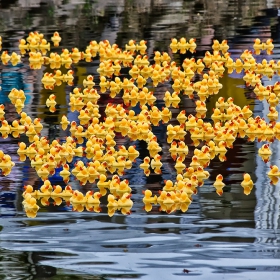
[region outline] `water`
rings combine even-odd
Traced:
[[[163,175],[142,176],[138,165],[147,154],[145,145],[138,141],[134,143],[141,154],[134,166],[125,176],[131,182],[134,204],[131,215],[127,216],[117,213],[111,218],[107,216],[106,201],[102,201],[102,213],[74,212],[67,205],[42,207],[35,219],[26,218],[21,205],[23,185],[30,184],[37,187],[42,184],[28,162],[19,162],[16,154],[18,139],[1,139],[0,149],[10,154],[16,165],[7,177],[0,176],[0,213],[1,217],[0,238],[0,279],[125,279],[129,278],[150,279],[181,279],[185,277],[196,279],[280,279],[280,259],[279,183],[272,185],[266,174],[271,163],[280,166],[279,142],[275,141],[271,146],[274,155],[266,165],[256,153],[262,143],[248,142],[244,139],[237,139],[227,154],[227,161],[222,163],[215,158],[207,169],[210,173],[210,177],[199,191],[186,213],[174,212],[168,215],[155,206],[149,214],[142,209],[142,190],[149,188],[155,192],[162,188],[164,179],[175,179],[174,161],[169,157],[165,140],[166,126],[153,129],[163,149]],[[172,37],[196,37],[198,46],[195,58],[203,57],[205,50],[211,50],[212,39],[228,39],[232,56],[237,58],[244,49],[252,48],[253,40],[257,36],[264,40],[270,37],[274,39],[275,49],[272,58],[279,60],[280,24],[278,18],[277,1],[172,1],[27,1],[1,2],[0,34],[3,39],[3,50],[16,51],[19,38],[26,37],[29,31],[40,30],[48,39],[56,29],[61,33],[63,47],[71,48],[76,46],[83,50],[92,38],[98,41],[106,39],[123,47],[131,39],[148,41],[148,55],[152,56],[154,50],[167,51]],[[43,74],[48,68],[37,71],[30,69],[26,59],[16,67],[1,65],[1,86],[0,103],[6,104],[6,118],[10,121],[18,117],[6,96],[13,87],[22,88],[27,96],[25,110],[32,118],[41,117],[44,125],[42,134],[52,139],[66,135],[57,125],[62,115],[67,113],[69,118],[75,119],[76,115],[67,110],[68,95],[74,87],[66,86],[55,89],[55,94],[59,96],[59,110],[54,114],[50,114],[44,105],[49,92],[44,90],[40,81]],[[210,112],[219,96],[233,96],[236,104],[240,106],[249,105],[256,115],[265,116],[269,106],[256,100],[253,91],[245,87],[242,75],[233,74],[222,77],[223,89],[206,104]],[[96,72],[99,61],[95,60],[89,64],[81,63],[73,67],[76,74],[75,86],[82,86],[82,81],[88,74]],[[250,195],[245,196],[240,185],[244,172],[250,173],[255,185]],[[212,185],[218,173],[223,174],[226,185],[223,196],[219,197]],[[185,109],[187,113],[194,113],[194,102],[185,97],[180,104],[180,110]],[[159,98],[172,86],[168,83],[156,89],[155,95]],[[71,186],[84,192],[90,189],[90,184],[82,187],[72,180]],[[181,63],[188,55],[173,55],[176,62]],[[117,144],[128,144],[128,139],[117,138]],[[99,107],[104,108],[109,100],[103,97]],[[275,84],[277,77],[271,81],[263,79],[264,84]],[[193,152],[192,140],[187,137],[186,142]],[[171,109],[175,116],[179,113],[179,109]],[[57,177],[52,180],[57,184],[62,183]],[[191,152],[185,162],[190,164]],[[263,54],[259,59],[270,58]]]

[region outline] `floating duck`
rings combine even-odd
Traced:
[[[216,176],[216,180],[213,185],[216,189],[217,194],[220,196],[223,194],[223,188],[225,185],[223,182],[223,176],[220,174]]]
[[[34,191],[32,186],[30,185],[25,185],[24,188],[25,190],[22,195],[25,199],[25,197],[28,193],[29,194],[32,196],[36,196],[37,192],[36,190]]]
[[[174,166],[178,174],[182,174],[184,169],[186,168],[186,166],[183,162],[183,159],[180,155],[177,159],[175,166]]]
[[[268,171],[268,176],[271,176],[280,177],[280,173],[279,169],[277,165],[273,165],[273,167],[271,164],[270,169],[269,173]]]
[[[61,42],[61,38],[58,32],[56,30],[51,38],[52,43],[53,42],[55,47],[58,47],[60,42]]]
[[[87,202],[85,203],[90,204],[98,204],[98,205],[100,204],[100,200],[98,200],[102,197],[101,193],[97,192],[89,191],[86,193]]]
[[[124,193],[120,199],[118,201],[118,207],[130,207],[130,209],[133,205],[133,200],[132,202],[131,197],[132,195],[128,193]]]
[[[269,144],[263,144],[261,148],[259,148],[258,153],[266,164],[268,162],[270,157],[272,154],[272,152],[270,148],[269,149]]]
[[[62,191],[63,191],[61,186],[59,185],[54,185],[53,187],[53,191],[51,192],[51,196],[52,198],[56,197],[60,197],[62,193]]]

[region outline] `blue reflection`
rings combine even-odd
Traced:
[[[9,64],[0,72],[1,87],[0,92],[0,104],[10,103],[10,101],[8,97],[8,95],[13,88],[24,91],[26,96],[25,104],[27,104],[30,102],[31,98],[30,94],[31,92],[27,83],[23,81],[27,79],[26,78],[23,71],[19,71],[24,69],[23,68],[23,64],[20,64],[16,66],[11,66],[13,65]]]

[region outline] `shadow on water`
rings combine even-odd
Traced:
[[[269,279],[279,279],[280,268],[279,183],[272,186],[266,174],[270,167],[255,155],[261,143],[249,142],[245,139],[237,139],[227,154],[227,161],[221,163],[216,157],[208,168],[210,176],[198,193],[186,213],[176,212],[168,215],[155,206],[148,214],[142,207],[142,190],[149,188],[155,193],[162,188],[164,179],[175,180],[176,172],[166,144],[166,124],[153,129],[162,148],[163,166],[162,175],[153,174],[149,177],[144,176],[139,165],[148,154],[145,141],[132,142],[140,152],[140,156],[123,178],[129,179],[133,192],[134,205],[131,216],[116,214],[111,218],[107,216],[106,200],[102,201],[102,213],[77,213],[65,204],[47,207],[42,205],[36,219],[27,219],[22,210],[22,185],[30,184],[39,189],[42,183],[28,162],[19,162],[17,154],[18,141],[27,141],[24,137],[17,139],[0,139],[0,149],[9,154],[16,165],[7,177],[0,176],[0,279],[137,279],[179,279],[183,276],[190,276],[194,279],[259,279],[269,275]],[[232,56],[237,58],[244,49],[252,49],[253,39],[257,36],[263,39],[273,37],[276,48],[272,58],[279,61],[280,26],[277,7],[280,2],[275,0],[270,6],[267,1],[176,1],[125,0],[109,1],[77,1],[73,0],[35,1],[1,1],[0,35],[3,39],[3,50],[16,51],[19,38],[27,36],[28,32],[38,30],[50,38],[54,31],[58,30],[62,37],[62,48],[78,47],[83,50],[90,41],[107,39],[123,48],[129,39],[148,40],[148,55],[152,57],[154,50],[167,51],[172,37],[196,37],[198,48],[195,54],[174,54],[173,59],[180,65],[186,57],[202,58],[206,50],[211,50],[212,39],[228,39]],[[68,111],[69,93],[74,87],[62,86],[53,90],[59,96],[57,113],[51,115],[44,105],[50,93],[42,88],[41,77],[48,67],[36,72],[28,67],[28,60],[24,58],[23,63],[15,67],[0,65],[0,80],[1,84],[0,101],[7,108],[6,119],[10,121],[18,117],[7,96],[13,87],[24,90],[27,97],[25,105],[26,112],[33,118],[42,117],[44,128],[42,134],[52,139],[66,137],[66,133],[60,130],[58,124],[62,115],[67,114],[69,120],[76,120],[78,114]],[[265,116],[268,110],[267,106],[256,100],[253,91],[246,87],[241,75],[233,73],[222,78],[223,87],[218,96],[213,96],[206,103],[210,113],[219,96],[233,96],[238,106],[250,105],[255,115]],[[83,79],[89,74],[95,73],[99,63],[95,60],[89,64],[81,63],[74,66],[76,86],[82,86]],[[244,195],[240,184],[244,172],[249,172],[256,185],[249,196]],[[175,124],[179,110],[185,109],[187,114],[194,113],[194,101],[183,97],[179,109],[172,109],[173,117],[171,123]],[[223,173],[225,185],[223,196],[218,196],[212,185],[218,173]],[[165,84],[154,89],[158,108],[164,106],[162,99],[166,90],[171,90],[171,84]],[[279,144],[276,140],[272,145],[273,153],[271,164],[280,165]],[[100,107],[103,111],[108,102],[121,103],[121,99],[112,100],[105,94],[101,100]],[[191,140],[187,134],[185,141],[189,146],[190,152],[185,163],[190,163],[194,147]],[[117,145],[127,145],[129,140],[117,137]],[[73,187],[85,192],[90,186],[81,187],[72,180]],[[58,176],[53,176],[52,183],[65,185]],[[263,83],[267,85],[276,82],[264,79]],[[265,55],[260,55],[258,59],[269,58]]]

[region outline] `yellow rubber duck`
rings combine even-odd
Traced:
[[[43,164],[40,169],[37,170],[37,173],[39,177],[43,180],[46,180],[48,177],[50,173],[48,169],[49,168],[48,164]]]
[[[131,197],[132,195],[128,193],[124,193],[120,199],[119,197],[118,203],[118,207],[130,207],[130,209],[133,205],[133,200],[132,202]]]
[[[164,185],[162,190],[167,192],[174,191],[175,191],[176,187],[174,186],[172,181],[170,180],[166,180],[164,181],[165,185]]]
[[[177,174],[182,174],[184,169],[186,168],[186,166],[183,162],[183,157],[179,156],[176,161],[176,162],[175,166],[174,166],[177,172]]]
[[[44,179],[44,184],[40,187],[40,191],[37,191],[37,196],[47,196],[47,197],[51,196],[51,194],[53,190],[53,188],[50,181],[46,179],[45,181]]]
[[[255,54],[258,55],[262,52],[260,51],[264,49],[264,42],[263,44],[259,38],[256,38],[254,41],[253,47],[255,51]]]
[[[17,154],[19,155],[20,159],[21,159],[25,160],[26,156],[25,157],[26,153],[27,150],[26,149],[26,144],[24,142],[20,142],[18,143],[19,149],[18,147]]]
[[[55,47],[58,47],[60,42],[61,42],[61,38],[58,32],[56,30],[51,38],[52,43],[53,42]]]
[[[179,49],[181,54],[185,54],[188,49],[189,51],[189,47],[190,47],[188,42],[187,42],[186,38],[182,37],[182,39],[181,37],[178,43],[178,49]]]
[[[172,38],[171,40],[171,44],[169,46],[171,49],[172,53],[176,53],[178,50],[178,42],[176,38]]]
[[[172,116],[172,112],[166,107],[162,107],[161,115],[162,117],[162,121],[163,123],[167,123],[171,120]]]
[[[10,59],[11,64],[14,66],[15,66],[19,63],[21,62],[21,56],[14,52],[12,52]]]
[[[29,211],[35,211],[37,214],[37,210],[38,211],[40,207],[35,203],[37,202],[36,198],[32,197],[33,196],[29,197],[30,196],[26,197],[24,201],[23,200],[23,205],[26,212]]]
[[[116,189],[116,194],[119,195],[123,195],[125,193],[131,193],[131,188],[129,186],[129,181],[127,180],[122,180],[124,181],[120,181]]]
[[[3,65],[7,65],[10,60],[11,57],[10,56],[8,53],[8,51],[3,51],[1,55],[1,58]]]
[[[62,191],[63,191],[61,186],[59,185],[54,185],[53,188],[53,192],[52,190],[51,195],[52,199],[54,197],[60,197],[62,195]],[[57,204],[58,203],[54,204],[57,205]]]
[[[46,101],[46,106],[50,108],[55,108],[55,107],[57,103],[56,100],[55,102],[56,96],[53,94],[52,93]]]
[[[69,185],[68,184],[62,192],[60,196],[65,199],[67,199],[71,197],[72,197],[73,193],[72,187]]]
[[[26,53],[29,49],[29,45],[26,41],[25,39],[20,39],[19,42],[19,47],[18,45],[21,55],[27,54]]]
[[[261,148],[259,148],[258,153],[266,164],[269,161],[270,157],[272,154],[272,152],[270,148],[269,149],[269,144],[263,144]]]
[[[69,181],[69,177],[71,174],[69,170],[69,166],[68,164],[64,164],[63,166],[63,170],[59,173],[61,177],[62,177],[64,182],[67,184]]]
[[[100,192],[88,191],[86,194],[87,201],[85,202],[88,204],[98,204],[99,206],[100,202],[100,199],[102,196]]]
[[[72,197],[70,198],[70,202],[73,204],[85,204],[87,202],[87,198],[79,191],[77,190],[76,189],[73,193]]]
[[[146,176],[149,176],[150,172],[149,167],[150,169],[150,159],[149,157],[145,157],[143,163],[142,163],[138,166],[142,169],[143,169],[144,172]]]
[[[216,177],[216,180],[213,185],[216,189],[217,194],[220,196],[223,194],[223,188],[225,185],[223,182],[223,176],[220,174],[219,173]]]
[[[2,124],[0,128],[0,133],[1,133],[3,138],[6,139],[11,131],[11,129],[7,121],[6,120],[2,120],[1,123]]]
[[[268,171],[268,176],[273,176],[280,177],[280,173],[279,169],[277,165],[273,165],[273,167],[271,164],[270,169],[269,173]]]
[[[142,55],[146,53],[147,48],[146,43],[147,45],[147,41],[143,40],[142,39],[139,43],[139,44],[136,45],[136,50],[140,52]]]
[[[30,185],[25,185],[24,188],[25,190],[22,195],[24,198],[28,195],[27,194],[32,196],[36,196],[37,195],[37,191],[36,190],[34,191],[32,186]]]
[[[273,39],[267,39],[265,43],[263,45],[263,49],[267,51],[267,54],[271,55],[273,53],[272,51],[274,48]]]
[[[241,182],[241,186],[244,188],[248,187],[252,188],[254,183],[253,182],[250,175],[248,173],[244,173],[243,176],[243,181]]]

